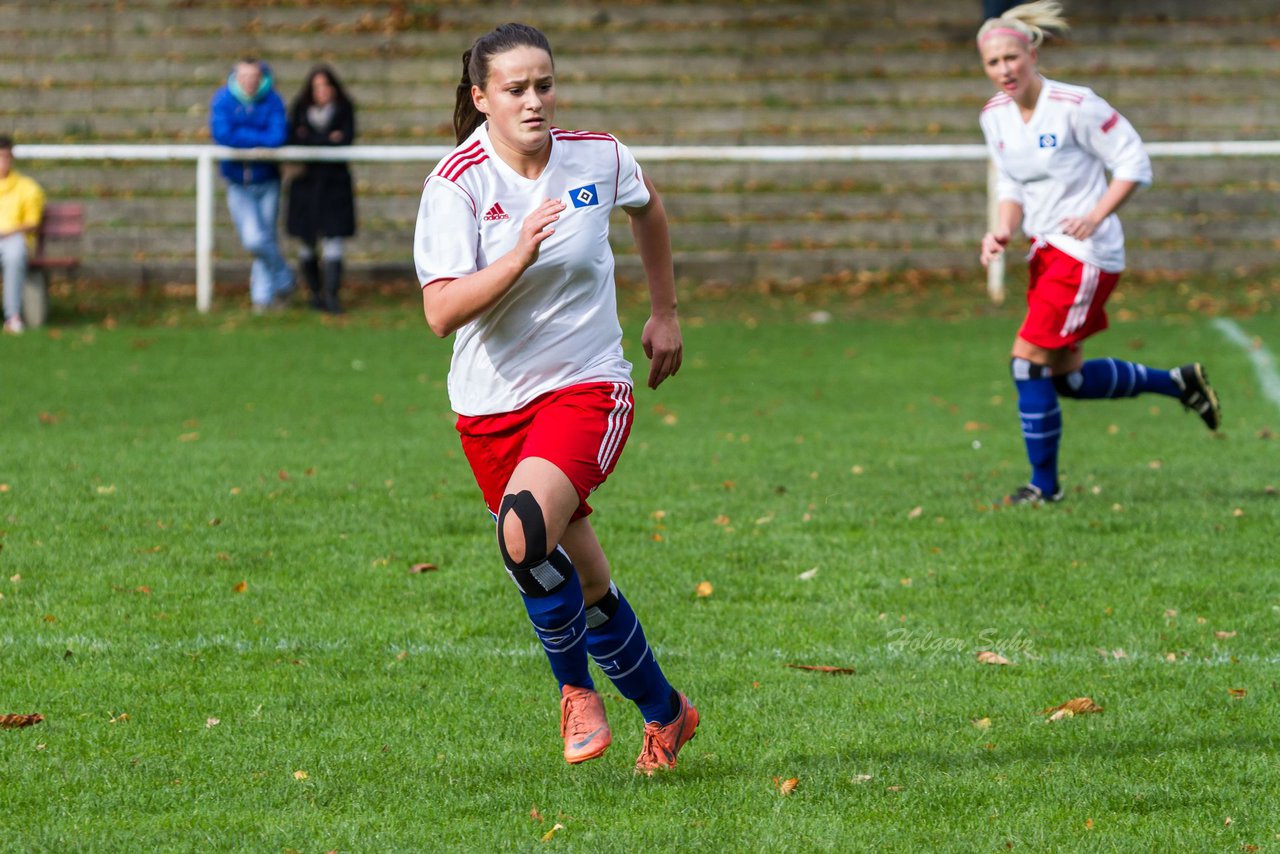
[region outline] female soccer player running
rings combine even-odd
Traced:
[[[604,707],[588,671],[588,655],[645,717],[643,744],[635,769],[644,774],[675,767],[678,751],[693,735],[700,719],[695,707],[667,682],[626,599],[611,580],[610,567],[590,522],[587,498],[612,472],[632,426],[631,364],[623,358],[609,235],[609,213],[618,206],[627,213],[647,277],[652,310],[640,340],[651,364],[647,384],[655,389],[681,366],[682,348],[666,213],[658,195],[626,147],[607,133],[563,130],[553,125],[557,94],[551,48],[543,32],[513,22],[480,37],[464,55],[454,119],[458,147],[438,164],[426,180],[416,227],[414,255],[428,325],[439,337],[456,332],[448,386],[464,451],[497,526],[497,545],[559,683],[565,760],[574,764],[601,756],[612,741]]]
[[[999,91],[981,110],[980,124],[998,174],[998,225],[981,239],[980,260],[984,266],[1004,251],[1019,224],[1032,241],[1027,315],[1013,343],[1011,362],[1025,443],[1032,470],[1031,482],[1004,499],[1006,504],[1032,504],[1062,499],[1057,462],[1062,423],[1058,395],[1079,399],[1123,398],[1151,392],[1176,398],[1215,431],[1221,422],[1218,400],[1199,362],[1165,371],[1112,358],[1085,360],[1079,344],[1108,326],[1104,306],[1124,267],[1123,231],[1115,212],[1138,187],[1151,183],[1151,167],[1140,137],[1127,120],[1090,89],[1046,79],[1037,72],[1038,50],[1048,29],[1066,30],[1060,3],[1043,0],[1013,7],[1001,17],[987,20],[978,31],[977,44],[986,74]]]

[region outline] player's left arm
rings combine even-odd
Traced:
[[[1151,164],[1140,137],[1129,121],[1115,110],[1103,98],[1092,93],[1084,99],[1076,116],[1076,137],[1082,148],[1101,160],[1112,177],[1107,189],[1091,210],[1082,216],[1064,218],[1062,225],[1063,232],[1078,239],[1087,239],[1106,218],[1117,211],[1139,188],[1150,185],[1152,178]]]
[[[645,272],[650,295],[651,313],[642,333],[642,344],[646,355],[651,361],[647,385],[654,390],[667,378],[676,374],[682,364],[683,346],[678,317],[672,252],[666,212],[661,200],[648,177],[643,176],[644,183],[649,193],[649,200],[641,207],[623,207],[629,218],[631,228]]]

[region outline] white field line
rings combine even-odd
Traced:
[[[1280,409],[1280,376],[1277,372],[1275,357],[1267,348],[1248,336],[1238,324],[1228,318],[1216,318],[1212,323],[1224,336],[1244,350],[1253,364],[1264,395]]]
[[[856,668],[898,666],[914,661],[923,667],[986,667],[973,661],[976,648],[1002,649],[1000,643],[931,649],[895,646],[902,641],[888,635],[885,642],[863,643],[852,652],[825,647],[806,654],[791,654],[775,648],[756,650],[696,650],[670,646],[657,649],[662,658],[671,660],[735,662],[745,668],[780,667],[787,662],[805,664],[837,664]],[[111,638],[80,635],[35,638],[0,635],[0,653],[7,649],[73,651],[78,654],[104,654],[120,656],[189,656],[196,653],[227,652],[243,654],[270,652],[287,653],[297,657],[338,652],[353,653],[357,646],[343,639],[306,640],[293,638],[244,640],[220,635],[195,637],[188,641],[154,641],[137,644]],[[1040,651],[1004,648],[1003,655],[1027,667],[1076,666],[1084,662],[1120,667],[1151,663],[1190,666],[1235,666],[1240,663],[1280,665],[1280,652],[1234,654],[1226,644],[1214,644],[1210,650],[1190,655],[1176,645],[1127,649],[1122,660],[1102,655],[1102,648],[1083,650],[1076,648]],[[392,657],[405,653],[441,659],[492,660],[542,660],[544,650],[534,641],[497,649],[480,643],[453,643],[447,642],[392,644],[363,653]],[[1166,662],[1165,657],[1170,651],[1178,655],[1177,662]]]

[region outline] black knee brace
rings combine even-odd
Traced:
[[[1051,377],[1051,368],[1046,365],[1041,365],[1019,357],[1011,357],[1010,366],[1012,376],[1015,381],[1024,380],[1032,380]]]
[[[524,595],[532,597],[544,596],[556,591],[566,583],[574,569],[567,556],[557,548],[548,553],[545,524],[541,507],[531,493],[526,490],[514,495],[508,494],[503,497],[497,519],[497,538],[504,563],[513,581]],[[504,530],[506,519],[513,512],[522,524],[525,546],[523,559],[517,562],[512,557],[507,547]]]
[[[1084,381],[1083,374],[1079,370],[1065,375],[1052,377],[1056,389],[1061,396],[1071,398],[1078,398],[1078,392]]]

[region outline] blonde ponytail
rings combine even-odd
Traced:
[[[978,31],[977,42],[980,49],[985,40],[998,35],[1011,36],[1025,42],[1029,48],[1038,48],[1043,42],[1048,31],[1064,32],[1070,28],[1062,13],[1062,4],[1056,0],[1036,0],[1010,8],[999,18],[988,19]]]

